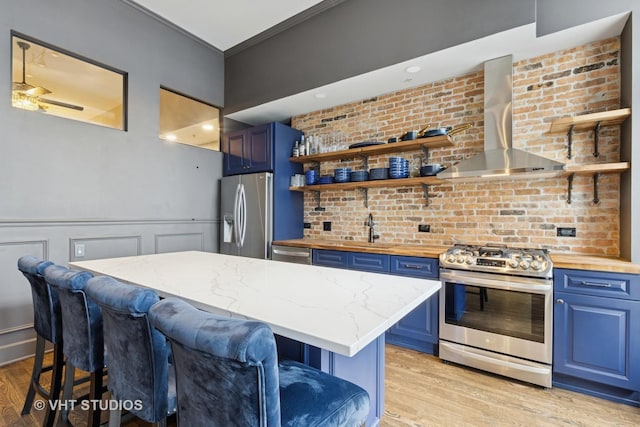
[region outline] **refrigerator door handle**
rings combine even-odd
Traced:
[[[240,196],[241,184],[237,184],[234,201],[233,220],[233,225],[235,237],[235,242],[238,247],[241,247],[240,236],[239,211],[240,207],[239,205],[240,201]]]
[[[246,213],[247,207],[245,189],[243,184],[241,184],[240,194],[240,198],[241,210],[240,208],[241,216],[241,220],[240,247],[244,246],[244,242],[246,233],[246,229],[247,225],[246,223],[247,211]]]

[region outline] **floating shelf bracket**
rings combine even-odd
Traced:
[[[363,164],[363,168],[368,171],[369,167],[368,164],[368,160],[369,156],[367,155],[359,155],[358,157],[362,160]]]
[[[316,201],[316,207],[313,209],[316,211],[324,211],[326,210],[323,206],[322,208],[320,200],[321,198],[321,192],[316,190],[311,190],[314,194]]]
[[[429,206],[428,185],[429,184],[422,183],[421,185],[423,189],[424,196],[425,202],[425,206]]]
[[[598,145],[599,141],[599,133],[601,125],[601,121],[598,121],[595,126],[594,129],[594,149],[593,156],[598,158],[600,154]]]
[[[362,193],[363,197],[363,203],[365,208],[368,208],[368,189],[366,188],[358,187],[357,189]]]
[[[598,185],[600,174],[601,173],[595,173],[593,176],[593,192],[594,196],[593,200],[594,204],[598,204],[599,203],[598,190]]]
[[[424,160],[425,164],[430,163],[428,162],[429,158],[429,148],[424,145],[422,145],[422,151],[424,155]]]
[[[573,186],[574,174],[572,173],[567,177],[568,185],[568,190],[567,203],[570,204],[571,204],[572,198],[572,192]]]
[[[568,151],[567,158],[570,159],[571,159],[572,155],[572,141],[574,130],[574,125],[570,125],[567,133],[568,141]]]

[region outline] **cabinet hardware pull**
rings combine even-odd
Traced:
[[[558,299],[555,301],[559,304],[564,304],[564,300],[559,298],[560,299]]]
[[[599,287],[607,288],[611,288],[612,286],[612,284],[608,283],[599,283],[583,281],[580,283],[584,286]]]
[[[404,264],[404,267],[410,269],[422,269],[423,267],[424,266],[413,264]]]

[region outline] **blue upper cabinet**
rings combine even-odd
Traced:
[[[275,124],[267,124],[242,130],[231,132],[225,136],[223,145],[224,159],[224,176],[258,172],[273,171],[274,167],[273,149],[275,145],[272,129]]]

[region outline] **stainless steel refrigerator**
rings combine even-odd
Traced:
[[[273,175],[270,171],[250,174],[228,176],[221,178],[221,208],[220,253],[265,259],[269,257],[270,246],[273,239]]]

